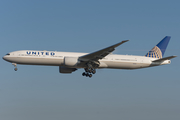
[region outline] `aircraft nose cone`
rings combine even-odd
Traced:
[[[8,57],[6,56],[1,57],[5,60],[8,60],[6,58]]]
[[[5,60],[5,56],[1,57]]]
[[[5,61],[10,62],[12,61],[11,57],[10,57],[7,55],[6,55],[2,57]]]

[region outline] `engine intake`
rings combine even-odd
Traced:
[[[76,57],[64,57],[64,65],[67,66],[72,67],[77,66],[78,62],[78,58]]]

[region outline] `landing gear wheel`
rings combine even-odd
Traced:
[[[16,71],[19,69],[15,68],[13,69]]]
[[[85,76],[87,74],[84,72],[83,71],[82,76]]]
[[[92,72],[94,75],[96,72],[95,68]]]
[[[90,76],[88,75],[90,74],[86,73],[86,77]]]
[[[92,74],[89,74],[89,78],[93,77],[92,76]]]
[[[88,72],[89,71],[88,68],[83,69],[86,71],[84,72]]]
[[[89,73],[92,73],[92,69],[89,69]]]

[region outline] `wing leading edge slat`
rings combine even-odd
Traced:
[[[103,49],[89,54],[79,57],[79,60],[86,61],[92,60],[97,61],[100,59],[104,58],[105,57],[109,54],[115,50],[115,48],[124,43],[130,40],[125,40],[121,42],[111,46]]]

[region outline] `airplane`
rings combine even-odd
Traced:
[[[175,55],[163,58],[166,48],[169,42],[171,37],[170,36],[166,36],[154,47],[144,56],[122,55],[112,54],[112,53],[115,49],[115,48],[128,41],[130,40],[125,40],[118,43],[109,47],[105,48],[95,52],[89,53],[66,52],[49,51],[27,50],[23,50],[11,52],[7,54],[3,57],[3,59],[11,63],[15,66],[14,70],[17,71],[17,64],[32,65],[40,65],[55,66],[59,66],[59,72],[62,73],[71,73],[77,70],[78,69],[82,68],[86,71],[81,74],[84,76],[91,78],[92,74],[96,74],[96,69],[106,68],[117,69],[137,69],[150,67],[163,65],[171,63],[170,59],[177,57]]]

